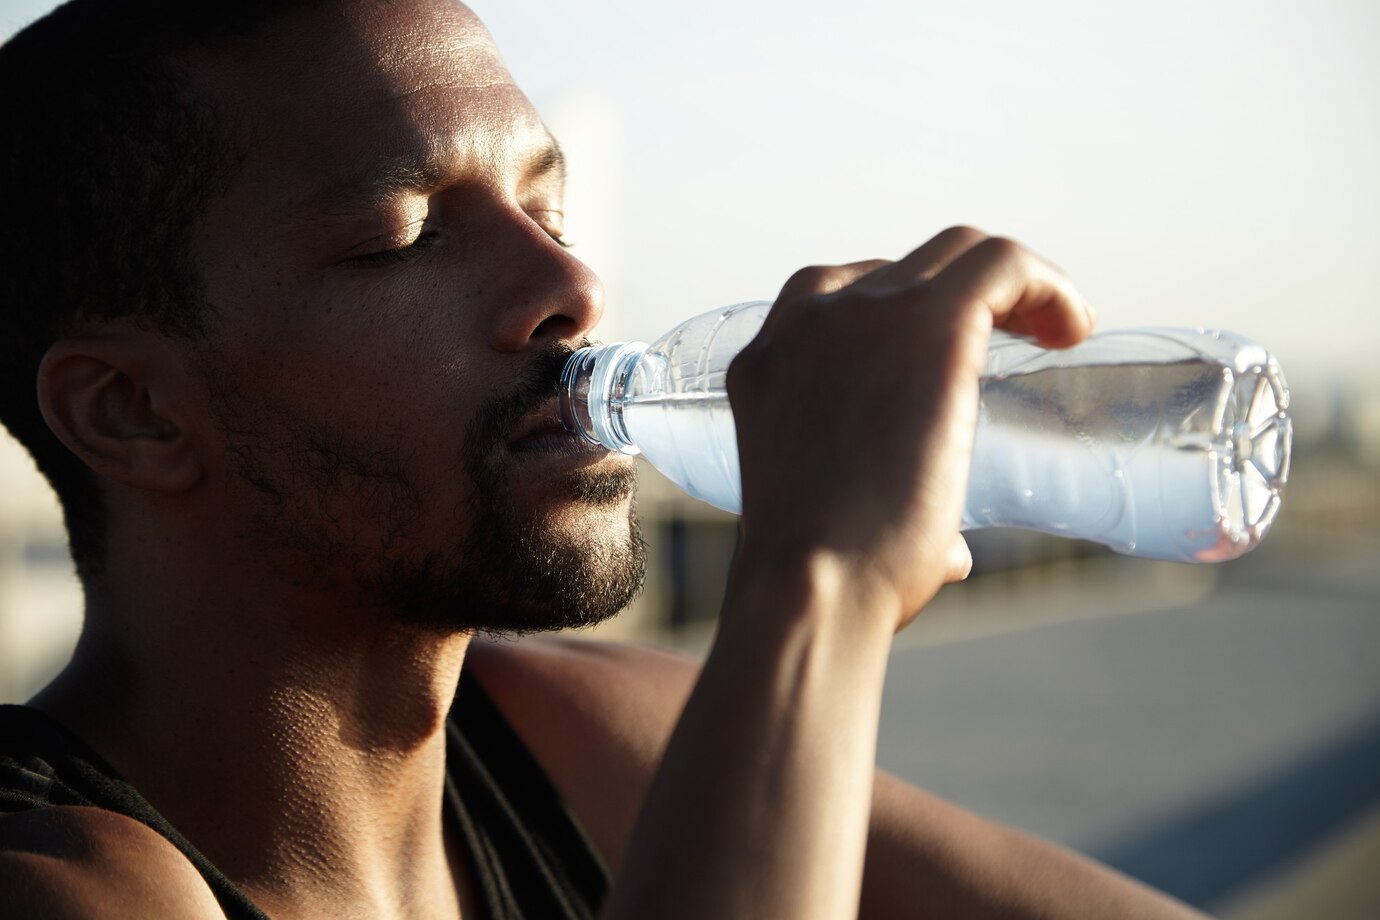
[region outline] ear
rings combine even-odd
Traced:
[[[185,369],[158,343],[143,333],[125,336],[65,338],[51,346],[40,364],[37,384],[40,409],[49,427],[65,445],[99,476],[139,489],[170,492],[192,488],[202,477],[203,469],[192,442],[179,419],[179,398],[187,391]]]

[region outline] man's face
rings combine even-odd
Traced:
[[[212,331],[199,363],[207,380],[218,451],[212,478],[238,537],[274,576],[344,602],[383,603],[440,628],[539,629],[597,620],[624,606],[640,584],[643,552],[630,511],[633,474],[626,458],[585,447],[558,430],[552,401],[562,356],[582,342],[602,312],[599,280],[561,247],[563,172],[558,150],[472,13],[449,0],[405,0],[388,4],[326,4],[273,19],[259,33],[192,62],[192,76],[246,124],[248,154],[237,176],[204,217],[195,245]]]

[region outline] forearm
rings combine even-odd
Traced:
[[[632,837],[607,916],[677,918],[842,917],[857,911],[869,814],[879,706],[890,633],[885,616],[868,616],[868,604],[887,604],[886,598],[867,598],[836,566],[824,565],[787,579],[741,567],[732,580],[718,639],[671,740]]]
[[[787,282],[757,336],[733,359],[726,376],[740,459],[745,533],[714,648],[680,721],[643,807],[611,899],[610,917],[833,918],[856,915],[859,901],[882,684],[891,635],[927,604],[942,584],[965,576],[971,559],[957,532],[978,408],[978,381],[993,323],[1033,335],[1047,347],[1074,344],[1089,331],[1093,314],[1059,270],[1010,241],[953,227],[899,261],[804,269]]]

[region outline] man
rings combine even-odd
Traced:
[[[600,621],[627,603],[642,575],[628,460],[581,445],[555,422],[554,385],[563,357],[584,341],[602,312],[599,282],[562,248],[562,157],[471,12],[449,0],[210,4],[78,0],[12,41],[0,57],[6,117],[4,417],[61,494],[87,599],[87,623],[70,667],[27,706],[4,711],[0,746],[0,887],[9,915],[55,917],[827,917],[862,916],[1185,916],[1186,910],[1088,861],[972,817],[872,771],[882,675],[891,636],[969,564],[956,530],[986,336],[994,322],[1063,346],[1086,336],[1092,315],[1061,273],[1013,243],[965,229],[948,230],[902,260],[803,270],[787,283],[761,335],[733,366],[730,382],[742,453],[745,537],[730,579],[719,637],[702,670],[656,653],[546,641],[482,645],[474,632],[525,633]],[[872,445],[862,470],[848,445]]]

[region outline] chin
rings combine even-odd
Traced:
[[[467,464],[472,486],[465,506],[454,510],[458,531],[445,538],[389,555],[378,585],[385,600],[409,621],[446,632],[524,633],[593,625],[621,611],[640,590],[645,570],[645,549],[632,507],[637,475],[631,458],[615,455],[577,459],[550,453],[515,458],[501,451],[475,453]]]
[[[565,509],[522,522],[513,518],[474,530],[457,556],[426,555],[421,565],[413,563],[391,569],[384,593],[406,620],[445,633],[468,631],[509,635],[587,627],[605,621],[625,608],[640,593],[645,575],[646,549],[627,497],[610,503],[569,502]]]

